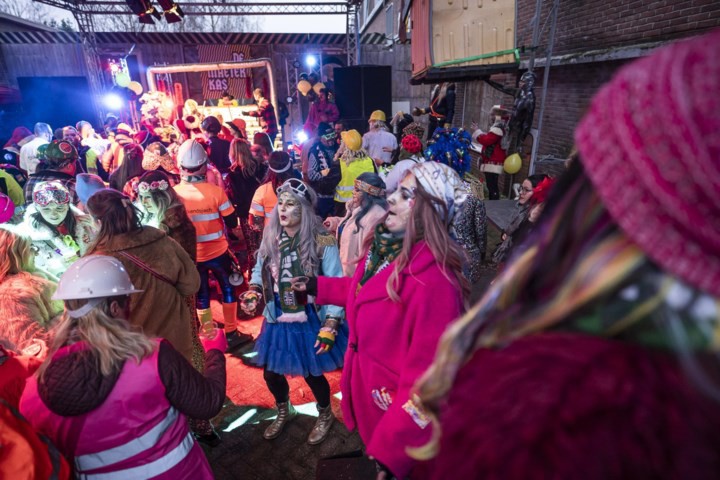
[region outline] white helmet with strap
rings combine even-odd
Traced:
[[[134,287],[124,266],[119,260],[113,257],[100,255],[91,255],[82,258],[72,264],[60,278],[57,290],[51,299],[56,300],[70,300],[89,299],[88,303],[76,310],[68,310],[68,314],[74,318],[79,318],[88,313],[105,298],[143,292]]]

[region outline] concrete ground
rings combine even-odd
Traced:
[[[325,442],[317,446],[307,445],[306,438],[314,424],[317,414],[311,391],[301,378],[290,379],[291,402],[301,411],[301,415],[291,422],[279,438],[269,441],[263,439],[262,433],[275,415],[274,401],[268,390],[262,377],[262,370],[252,364],[252,345],[247,345],[226,355],[227,361],[227,398],[223,409],[213,422],[222,437],[222,443],[215,448],[203,447],[216,478],[220,480],[240,479],[245,480],[315,480],[316,466],[320,458],[363,449],[363,444],[358,434],[349,432],[342,423],[340,410],[339,371],[328,374],[331,389],[333,410],[338,418]],[[472,289],[472,301],[477,301],[487,288],[495,274],[494,267],[484,264],[482,279]],[[500,241],[500,231],[489,221],[488,226],[488,241],[486,258],[490,259],[496,246]],[[251,320],[239,322],[239,329],[256,337],[259,333],[263,319],[259,317]],[[212,306],[214,317],[219,320],[223,317],[220,304],[213,299]]]

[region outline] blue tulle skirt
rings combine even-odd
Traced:
[[[270,323],[265,320],[255,345],[256,359],[256,364],[278,374],[307,377],[308,375],[319,376],[326,372],[332,371],[342,367],[345,353],[348,342],[348,331],[346,323],[340,324],[333,348],[328,352],[317,355],[314,346],[319,330],[322,326],[314,305],[305,305],[308,322],[280,323]]]

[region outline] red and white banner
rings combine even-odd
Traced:
[[[233,69],[231,70],[219,70],[202,73],[203,99],[219,99],[224,91],[227,91],[236,98],[252,98],[252,76],[251,69]],[[250,60],[250,50],[248,45],[198,45],[199,59],[201,63],[212,63],[234,61],[243,61]]]

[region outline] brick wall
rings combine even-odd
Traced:
[[[628,45],[644,42],[664,41],[696,35],[709,30],[720,25],[720,2],[716,0],[574,0],[560,2],[554,55],[559,55],[586,50]],[[531,22],[535,8],[535,0],[517,0],[517,46],[529,46],[532,42],[532,26]],[[553,0],[544,0],[542,18],[545,23]],[[541,45],[547,41],[547,29],[542,38]],[[549,29],[549,20],[546,28]]]
[[[616,71],[627,62],[621,61],[613,61],[551,67],[543,124],[538,151],[538,157],[549,155],[559,158],[566,158],[573,146],[573,132],[577,124],[584,114],[593,96],[600,87],[609,80]],[[536,105],[534,127],[538,125],[542,87],[541,83],[545,69],[536,69],[539,81],[535,89],[536,97]]]

